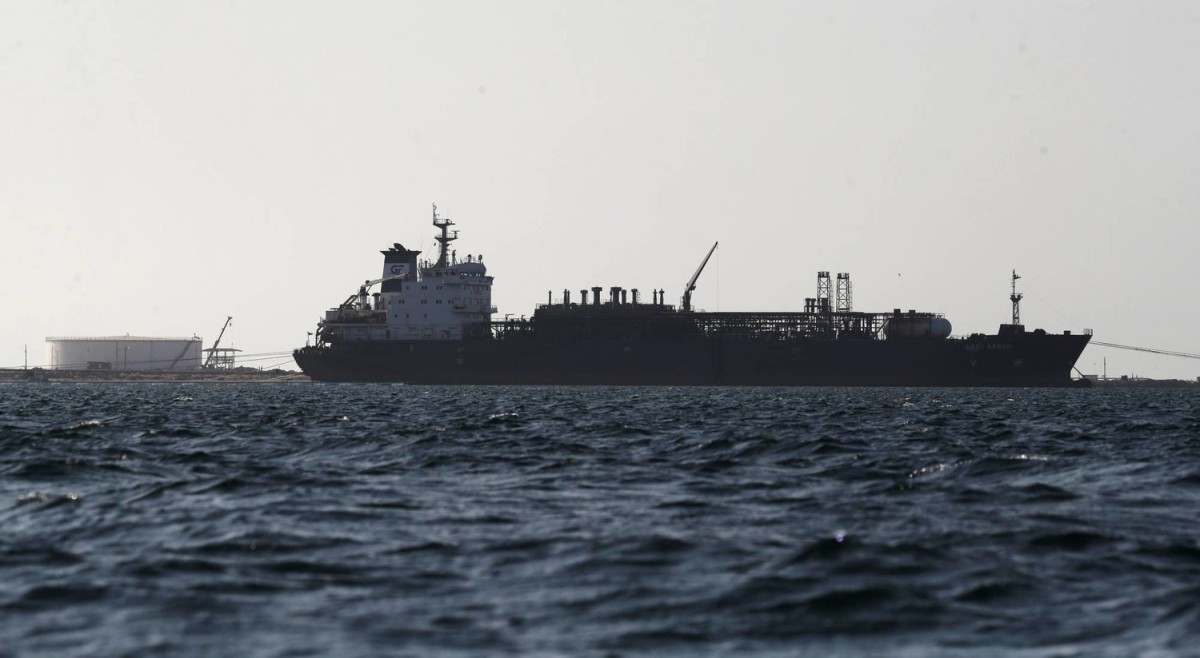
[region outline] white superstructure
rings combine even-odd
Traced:
[[[202,340],[198,337],[187,338],[127,336],[107,337],[46,337],[47,362],[50,368],[56,370],[98,370],[131,371],[164,370],[173,371],[198,369],[202,366],[201,353]]]
[[[486,326],[497,309],[491,304],[491,281],[481,256],[468,255],[462,262],[448,248],[449,243],[457,239],[457,231],[448,231],[454,222],[447,218],[438,218],[436,204],[433,209],[433,224],[442,231],[436,238],[440,244],[438,260],[433,263],[418,260],[420,251],[406,249],[398,243],[382,253],[385,261],[381,278],[366,282],[340,306],[327,311],[318,328],[318,343],[401,340],[460,340],[471,327]],[[379,292],[369,294],[369,287],[382,283]]]

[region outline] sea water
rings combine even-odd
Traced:
[[[1200,655],[1200,389],[963,389],[466,387],[290,384],[51,384],[0,384],[0,656],[786,656],[813,655],[983,656]]]

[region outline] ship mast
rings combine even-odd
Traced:
[[[1010,299],[1013,305],[1012,314],[1012,325],[1021,325],[1020,318],[1019,305],[1024,295],[1016,292],[1016,282],[1020,277],[1013,269],[1012,273],[1012,277],[1011,281],[1012,285],[1012,292],[1010,296]]]
[[[441,235],[435,237],[439,244],[439,256],[434,268],[443,268],[448,266],[448,260],[449,243],[458,238],[458,230],[453,231],[453,235],[450,235],[449,227],[455,224],[450,218],[439,218],[436,205],[433,203],[432,220],[433,225],[441,230]]]

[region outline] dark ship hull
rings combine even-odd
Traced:
[[[1091,336],[1028,333],[1008,337],[992,336],[934,340],[790,340],[703,338],[663,341],[582,339],[555,341],[524,338],[468,339],[453,341],[367,341],[302,348],[294,352],[297,363],[314,381],[399,382],[423,384],[666,385],[857,386],[1072,386],[1071,369]]]
[[[367,282],[317,324],[316,344],[294,351],[295,362],[314,380],[337,382],[400,382],[421,384],[887,386],[1072,386],[1071,371],[1091,335],[1050,334],[1040,329],[1028,332],[1019,320],[1015,270],[1012,276],[1013,320],[994,335],[974,334],[965,338],[951,338],[951,324],[940,314],[894,309],[889,314],[852,311],[849,274],[838,273],[836,293],[829,272],[818,272],[818,297],[805,299],[803,312],[707,313],[693,309],[690,297],[716,243],[685,286],[679,309],[665,302],[666,290],[653,290],[647,304],[636,289],[610,288],[607,301],[602,300],[603,287],[584,288],[574,302],[570,289],[536,307],[532,317],[492,321],[491,280],[480,256],[459,261],[447,246],[459,237],[450,219],[439,216],[434,205],[432,224],[440,230],[437,262],[421,261],[418,252],[396,243],[384,252],[383,277]],[[367,292],[375,284],[383,284],[377,294]]]

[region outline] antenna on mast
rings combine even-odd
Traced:
[[[1021,278],[1013,269],[1011,278],[1012,291],[1010,298],[1013,305],[1012,316],[1012,325],[1021,325],[1020,318],[1019,305],[1024,295],[1016,292],[1016,281]]]

